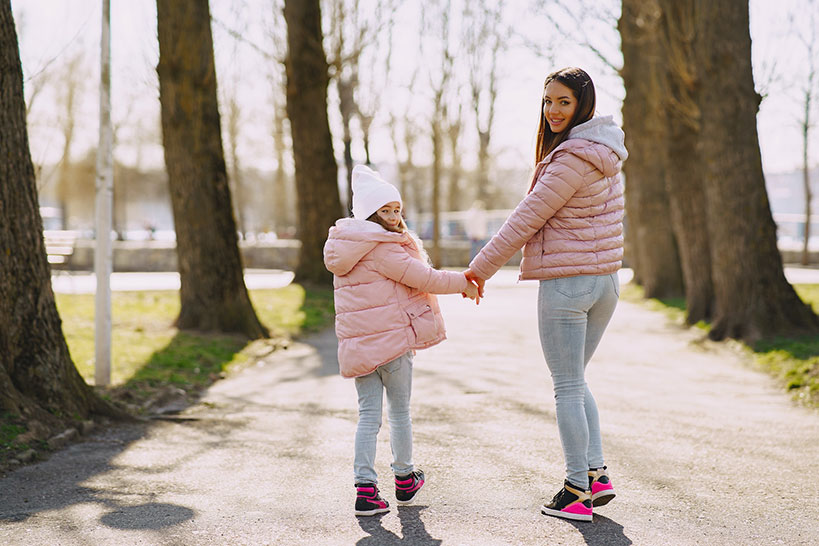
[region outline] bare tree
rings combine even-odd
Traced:
[[[476,130],[478,138],[477,169],[477,199],[486,202],[489,195],[490,143],[495,117],[495,106],[498,93],[499,57],[505,49],[510,32],[503,22],[504,1],[489,4],[486,0],[475,2],[467,2],[465,6],[464,19],[465,45],[467,49],[469,72],[469,86]]]
[[[338,175],[327,115],[327,88],[328,84],[327,63],[322,45],[321,14],[319,0],[285,0],[284,9],[288,37],[287,74],[287,109],[292,135],[297,189],[301,246],[299,265],[296,271],[296,279],[329,285],[333,278],[323,265],[323,247],[329,229],[342,213],[337,181]]]
[[[45,253],[34,172],[29,150],[22,73],[17,38],[10,3],[4,0],[0,4],[0,101],[4,105],[0,110],[0,170],[0,247],[4,249],[0,265],[0,411],[22,417],[34,439],[44,439],[73,421],[87,418],[91,414],[122,415],[99,398],[79,375],[72,361],[63,335],[51,285],[50,270]]]
[[[450,108],[445,105],[442,114],[443,122],[445,125],[445,133],[449,150],[450,159],[449,174],[449,181],[447,191],[447,211],[453,211],[460,210],[463,199],[460,186],[460,181],[462,173],[461,159],[460,140],[463,130],[463,104],[459,101],[457,108],[457,113],[451,113],[454,108]]]
[[[82,52],[77,52],[70,58],[63,68],[60,78],[60,96],[59,100],[62,111],[60,119],[60,125],[63,137],[63,151],[59,164],[57,186],[57,195],[58,205],[61,210],[62,229],[68,229],[70,183],[71,157],[76,121],[76,109],[77,101],[82,92],[83,70],[83,57]]]
[[[812,194],[810,182],[809,151],[809,139],[811,130],[813,126],[812,115],[813,102],[819,93],[817,89],[819,64],[819,38],[817,28],[819,21],[817,10],[819,6],[815,0],[808,0],[807,5],[808,29],[807,33],[798,32],[798,38],[805,48],[808,60],[806,80],[801,89],[803,104],[803,112],[800,121],[800,127],[802,135],[802,169],[805,206],[805,223],[804,236],[801,260],[802,265],[808,265],[810,261],[809,250],[809,240],[811,229],[811,206]]]
[[[657,0],[623,0],[621,17],[619,22],[624,62],[621,72],[627,93],[623,106],[623,122],[629,158],[624,165],[626,180],[626,205],[629,263],[635,271],[635,279],[644,287],[646,297],[675,297],[683,294],[682,273],[673,229],[668,220],[670,216],[669,200],[665,185],[666,163],[665,150],[656,144],[668,139],[663,103],[668,91],[661,49],[662,45],[660,35],[662,12]]]
[[[668,192],[672,224],[678,247],[684,282],[686,301],[686,319],[689,324],[712,318],[713,292],[707,221],[703,204],[705,197],[701,170],[702,160],[698,147],[701,136],[701,117],[699,103],[700,73],[695,55],[696,35],[694,0],[660,0],[662,14],[661,33],[664,73],[668,85],[667,92],[660,106],[666,115],[667,137],[664,141],[666,156],[666,188]]]
[[[751,63],[751,46],[748,3],[731,0],[695,0],[697,39],[696,58],[704,76],[701,80],[701,138],[706,210],[709,233],[715,301],[714,318],[709,335],[712,339],[735,338],[753,342],[761,338],[818,332],[819,320],[810,308],[802,302],[784,276],[781,256],[777,247],[776,232],[764,183],[757,130],[756,118],[760,97],[755,91]]]
[[[362,9],[359,0],[326,0],[329,8],[329,28],[327,36],[329,56],[330,77],[335,83],[339,101],[339,112],[341,116],[343,151],[347,183],[347,203],[350,208],[352,201],[352,171],[353,167],[351,122],[354,118],[363,119],[366,126],[366,144],[367,159],[369,163],[369,128],[375,113],[374,110],[361,109],[357,97],[360,87],[359,74],[362,57],[367,49],[372,47],[380,33],[389,29],[395,8],[392,2],[377,2],[372,12]]]
[[[434,72],[429,74],[430,86],[433,94],[430,133],[432,149],[431,187],[432,195],[431,201],[433,222],[432,231],[432,245],[430,257],[434,267],[440,267],[441,262],[440,235],[440,204],[441,180],[444,152],[443,140],[444,136],[444,116],[447,95],[454,72],[454,57],[450,40],[450,28],[451,0],[447,0],[444,4],[425,3],[422,8],[422,28],[430,29],[432,40],[436,46],[436,53],[422,53],[429,58],[434,59],[441,64]]]
[[[208,0],[175,1],[157,0],[158,30],[160,55],[158,68],[164,149],[177,238],[177,250],[181,281],[181,308],[177,323],[178,328],[238,332],[251,338],[265,337],[269,332],[259,321],[249,299],[245,284],[222,146]]]

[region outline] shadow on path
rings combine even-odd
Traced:
[[[385,514],[369,517],[358,517],[359,527],[370,535],[361,539],[355,545],[360,546],[391,546],[395,545],[408,546],[437,546],[442,544],[442,540],[433,538],[427,531],[423,522],[420,517],[421,512],[427,506],[399,506],[397,510],[402,529],[402,536],[400,537],[391,531],[384,528],[381,523],[381,518]]]
[[[624,533],[623,526],[616,522],[608,518],[595,514],[592,523],[584,522],[567,521],[579,530],[584,539],[586,544],[590,546],[628,546],[633,544],[632,540],[627,537]]]

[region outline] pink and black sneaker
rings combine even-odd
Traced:
[[[541,510],[543,514],[578,521],[592,521],[592,515],[593,517],[591,494],[589,490],[582,490],[574,486],[567,479],[564,483],[563,488],[556,494],[550,503],[543,505]]]
[[[604,466],[596,469],[589,469],[588,473],[589,479],[589,485],[591,492],[592,503],[594,507],[603,506],[612,500],[616,495],[606,470],[608,467]]]
[[[356,484],[357,496],[355,506],[355,516],[371,516],[389,511],[389,505],[387,501],[382,498],[376,485],[371,483],[361,483]]]
[[[416,470],[405,476],[395,476],[395,491],[397,504],[404,505],[411,503],[424,484],[424,473],[420,470]]]

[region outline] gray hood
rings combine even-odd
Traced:
[[[616,125],[611,115],[595,117],[588,121],[576,126],[570,130],[568,139],[583,139],[602,144],[610,148],[623,162],[627,159],[628,153],[624,144],[624,133],[622,129]]]

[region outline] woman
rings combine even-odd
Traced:
[[[545,514],[574,520],[591,521],[593,506],[603,506],[615,496],[604,462],[597,406],[584,378],[585,369],[614,311],[619,295],[618,271],[622,263],[624,198],[619,174],[621,162],[627,157],[622,130],[614,124],[611,116],[593,117],[595,106],[594,84],[588,74],[579,68],[565,68],[549,75],[545,81],[535,155],[535,171],[527,194],[498,232],[471,262],[465,275],[478,284],[483,297],[483,284],[523,246],[520,279],[539,279],[538,312],[540,341],[554,383],[557,421],[566,464],[566,477],[563,487],[541,511]]]

